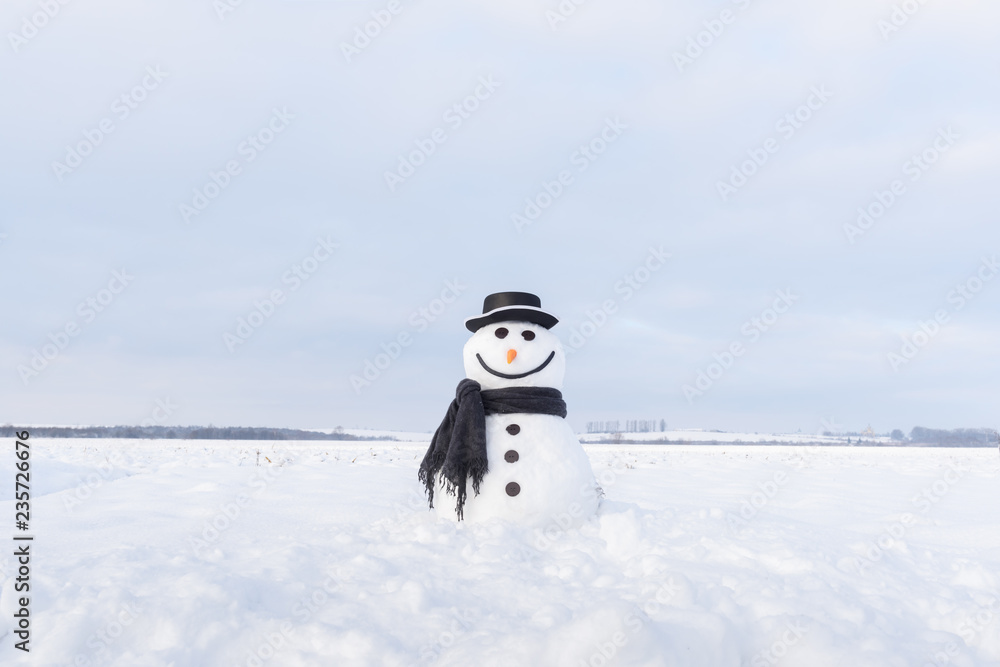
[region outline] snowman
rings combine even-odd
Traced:
[[[542,309],[539,297],[524,292],[503,292],[486,296],[482,315],[466,319],[465,325],[473,334],[464,347],[465,379],[459,383],[456,396],[434,436],[419,469],[419,479],[425,485],[430,506],[441,516],[472,521],[498,518],[529,525],[578,525],[595,513],[602,494],[584,450],[565,420],[567,410],[561,392],[565,370],[565,353],[558,338],[549,331],[559,320]],[[445,501],[445,496],[456,496],[455,504]]]

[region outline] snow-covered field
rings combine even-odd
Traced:
[[[31,656],[14,649],[10,627],[15,607],[13,541],[0,551],[0,664],[49,666],[347,665],[674,666],[801,665],[899,666],[1000,664],[1000,464],[996,449],[963,449],[761,446],[586,446],[607,497],[599,515],[579,530],[560,532],[558,515],[544,532],[503,524],[462,525],[434,520],[421,499],[415,471],[425,445],[414,443],[33,440]],[[13,525],[13,455],[0,464],[0,515]]]

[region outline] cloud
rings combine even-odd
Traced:
[[[831,411],[849,426],[960,425],[988,420],[997,393],[980,369],[990,367],[997,297],[988,290],[902,375],[888,370],[883,357],[900,331],[921,320],[998,240],[991,187],[997,152],[996,89],[984,84],[997,64],[993,32],[1000,9],[974,2],[928,3],[886,40],[876,25],[895,3],[680,3],[587,1],[553,28],[547,15],[559,2],[407,2],[349,63],[342,50],[384,5],[352,2],[244,2],[221,20],[209,3],[127,6],[101,0],[69,4],[21,48],[0,60],[8,104],[0,109],[0,136],[8,159],[1,164],[0,274],[16,324],[1,333],[0,418],[59,423],[141,421],[143,406],[168,390],[192,421],[293,426],[366,425],[432,428],[460,376],[461,323],[490,291],[515,287],[537,291],[571,331],[635,267],[651,244],[669,246],[674,259],[572,358],[569,373],[582,424],[588,413],[624,418],[668,411],[672,426],[794,428]],[[14,369],[111,271],[124,263],[143,277],[30,391],[22,387]],[[678,389],[782,287],[805,294],[793,313],[693,408]],[[220,337],[308,251],[318,233],[335,233],[344,250],[233,355]],[[902,172],[903,163],[951,123],[962,137],[862,238],[850,245],[842,229]],[[348,380],[456,276],[468,290],[360,397]],[[113,112],[111,104],[139,84],[148,66],[161,66],[170,75],[60,183],[51,166]],[[234,158],[243,169],[189,225],[177,210]],[[574,182],[520,234],[510,218],[566,169]],[[771,137],[781,145],[726,202],[717,188]],[[275,106],[295,114],[289,128],[249,161],[239,146],[266,127]],[[440,127],[447,136],[393,192],[384,178]],[[788,138],[776,126],[807,102],[812,87],[826,85],[834,95]],[[574,159],[611,117],[629,127],[582,169]],[[494,77],[502,85],[455,126],[444,115],[476,90],[481,77]],[[0,21],[14,32],[38,5],[17,0],[0,9]],[[901,391],[971,397],[961,405],[899,400]],[[691,65],[679,72],[673,55],[700,38],[704,44]],[[720,33],[715,21],[726,8],[736,17]]]

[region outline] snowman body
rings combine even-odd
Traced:
[[[473,522],[496,518],[539,527],[554,525],[564,528],[582,523],[597,511],[600,494],[588,457],[565,419],[557,415],[522,413],[487,414],[485,422],[488,470],[476,495],[470,488],[464,508],[464,519]],[[565,354],[558,338],[541,325],[518,321],[490,324],[478,330],[465,346],[464,359],[467,378],[478,381],[484,391],[508,387],[548,387],[561,390],[565,369]],[[435,507],[439,515],[456,519],[454,504],[438,484]]]

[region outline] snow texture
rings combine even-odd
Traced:
[[[9,631],[14,607],[12,547],[0,557],[0,664],[139,667],[217,665],[334,665],[687,666],[835,665],[904,667],[945,664],[966,667],[1000,664],[1000,505],[997,501],[998,452],[984,449],[872,448],[769,446],[586,446],[586,451],[608,498],[595,516],[577,529],[561,530],[558,513],[543,530],[502,522],[464,523],[438,519],[427,508],[415,475],[425,443],[276,443],[33,439],[32,652],[15,651]],[[0,486],[0,513],[14,520],[13,484]],[[12,481],[13,457],[7,456],[0,469]]]

